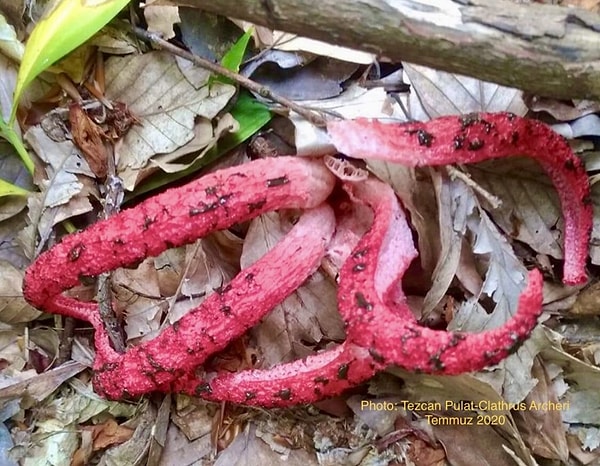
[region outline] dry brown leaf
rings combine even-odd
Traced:
[[[133,435],[134,429],[120,425],[112,418],[102,423],[91,427],[93,434],[93,451],[101,450],[113,445],[120,444],[130,439]]]
[[[325,338],[329,340],[341,340],[344,336],[341,319],[337,311],[335,287],[321,272],[317,272],[282,303],[266,316],[260,324],[252,329],[252,334],[256,339],[263,356],[263,361],[267,366],[305,356],[311,352],[309,345],[318,343]],[[270,213],[253,220],[247,234],[241,259],[242,269],[255,262],[283,236],[288,226],[277,213]]]
[[[251,423],[246,430],[235,438],[229,447],[222,451],[214,465],[215,466],[229,466],[233,464],[237,466],[253,466],[257,465],[266,466],[279,466],[284,463],[287,466],[315,466],[318,464],[315,457],[303,449],[289,450],[282,454],[274,451],[262,440],[257,437],[256,433],[256,429]]]
[[[202,117],[211,120],[223,109],[235,92],[234,86],[214,82],[208,85],[208,73],[196,67],[191,69],[184,75],[179,68],[177,60],[170,54],[163,52],[152,52],[141,55],[122,57],[113,57],[106,62],[106,96],[112,100],[124,102],[135,116],[139,118],[140,124],[132,127],[115,151],[115,155],[118,161],[118,172],[123,178],[126,189],[133,189],[138,179],[138,171],[147,165],[152,156],[161,153],[169,153],[191,141],[194,136],[195,118]]]
[[[541,410],[531,409],[515,412],[515,421],[526,442],[534,454],[542,457],[567,463],[569,455],[566,438],[566,433],[562,421],[561,411],[557,409],[549,409]],[[535,358],[532,370],[532,376],[539,381],[525,399],[525,403],[531,407],[533,402],[536,405],[550,402],[558,405],[558,398],[552,385],[552,381],[544,365],[539,358]]]
[[[40,316],[41,312],[34,308],[25,301],[22,294],[21,284],[24,276],[23,271],[18,269],[8,262],[0,259],[0,322],[15,324],[16,323],[29,322]]]
[[[518,115],[523,115],[528,111],[522,99],[522,91],[468,77],[436,70],[422,66],[404,63],[404,70],[410,81],[413,91],[409,96],[409,105],[410,117],[417,120],[426,120],[445,115],[479,112],[509,111]]]
[[[107,172],[107,159],[109,155],[104,144],[106,137],[100,126],[93,122],[79,104],[75,103],[69,107],[69,121],[71,128],[71,132],[73,139],[82,152],[92,171],[100,179],[105,179]]]

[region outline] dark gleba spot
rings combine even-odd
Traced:
[[[429,358],[429,362],[430,366],[434,371],[438,371],[439,372],[444,370],[445,366],[446,365],[442,362],[439,354],[435,354]]]
[[[262,199],[260,200],[252,203],[248,203],[248,206],[249,212],[253,212],[256,210],[262,209],[266,203],[267,202],[266,199]]]
[[[226,194],[228,195],[223,195],[218,198],[218,203],[221,205],[225,205],[227,202],[232,196],[232,194]]]
[[[204,393],[210,393],[212,392],[212,388],[211,388],[209,383],[201,383],[195,387],[195,392],[198,395],[200,395]]]
[[[232,308],[230,306],[224,305],[225,306],[221,306],[220,311],[226,316],[230,316],[232,312]]]
[[[153,218],[146,216],[144,219],[143,229],[144,231],[146,230],[155,222],[155,218]]]
[[[464,135],[457,135],[459,136],[455,136],[453,140],[453,146],[455,150],[459,150],[462,149],[464,145],[465,137]]]
[[[218,287],[214,290],[217,294],[222,295],[230,291],[232,288],[231,284],[226,284],[228,285]]]
[[[484,141],[478,138],[475,138],[469,142],[468,146],[468,150],[473,151],[479,150],[484,147]]]
[[[349,365],[347,364],[343,364],[339,366],[337,373],[337,378],[341,380],[346,380],[348,377]]]
[[[367,301],[365,297],[361,292],[356,292],[355,295],[356,304],[359,308],[367,310],[367,311],[371,311],[373,309],[373,305],[369,302]]]
[[[472,113],[467,115],[461,116],[459,120],[462,128],[465,129],[471,126],[477,122],[479,121],[479,114],[477,113]]]
[[[323,376],[318,376],[313,379],[314,383],[323,384],[321,385],[326,385],[329,383],[329,379]]]
[[[256,393],[252,391],[246,391],[245,394],[245,400],[248,401],[249,401],[255,398],[256,397]]]
[[[280,186],[284,185],[290,182],[286,175],[278,178],[269,179],[266,181],[266,185],[268,188]]]
[[[427,131],[421,129],[417,131],[417,136],[419,145],[427,147],[430,147],[433,141],[434,137],[432,134],[427,132]]]
[[[355,252],[354,254],[353,252],[353,256],[355,259],[359,259],[363,257],[367,254],[368,250],[369,249],[365,248]]]
[[[189,209],[189,216],[194,216],[202,214],[208,212],[216,210],[219,206],[219,203],[215,202],[215,203],[208,204],[201,202],[197,207],[193,207]]]
[[[576,171],[577,168],[575,163],[574,160],[570,159],[567,159],[564,164],[564,168],[569,171]]]
[[[291,399],[292,391],[288,387],[277,392],[275,395],[276,396],[283,400],[289,400]]]
[[[85,248],[84,244],[80,243],[72,248],[69,252],[68,254],[68,258],[70,262],[74,262],[78,260],[81,254]]]

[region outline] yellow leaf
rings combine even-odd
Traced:
[[[24,90],[39,74],[61,58],[89,39],[121,11],[128,4],[130,0],[57,0],[49,5],[48,9],[29,37],[19,72],[17,83],[14,95],[11,122],[14,120],[19,100]]]

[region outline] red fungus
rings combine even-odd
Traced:
[[[453,374],[479,370],[500,361],[517,348],[529,335],[535,326],[542,307],[542,277],[536,270],[530,274],[527,288],[520,298],[517,314],[501,327],[477,334],[463,334],[455,332],[435,331],[419,325],[405,302],[401,287],[402,277],[417,253],[413,245],[412,235],[404,214],[391,187],[384,183],[371,179],[363,182],[344,184],[354,201],[370,206],[374,212],[373,224],[350,255],[341,270],[338,297],[340,311],[346,325],[347,341],[332,349],[289,363],[279,365],[267,370],[247,370],[232,374],[222,373],[204,383],[203,398],[215,401],[226,401],[263,406],[286,406],[317,401],[325,397],[335,395],[372,377],[379,370],[393,364],[412,370],[433,373]],[[180,390],[189,393],[199,383],[192,374],[188,380],[181,380]]]
[[[40,256],[27,270],[23,287],[24,296],[31,303],[46,310],[87,320],[95,326],[97,355],[94,365],[96,389],[110,398],[142,394],[154,390],[165,390],[180,375],[192,369],[258,322],[267,312],[299,286],[319,265],[335,226],[333,212],[323,202],[332,190],[334,183],[333,175],[318,161],[292,156],[253,162],[242,166],[221,170],[179,188],[169,190],[107,220],[94,224],[85,231],[68,236],[59,244]],[[310,208],[284,240],[262,259],[241,273],[228,285],[219,290],[178,322],[165,329],[159,336],[120,355],[111,348],[100,320],[97,304],[81,302],[60,293],[76,284],[80,276],[92,276],[137,262],[149,255],[156,255],[169,247],[186,244],[217,229],[222,229],[270,210],[299,207]],[[220,309],[228,305],[232,310],[225,315]],[[147,218],[153,219],[149,226]]]
[[[481,369],[502,360],[528,336],[541,310],[541,274],[533,270],[515,316],[500,328],[477,334],[436,331],[419,326],[406,304],[400,280],[416,254],[408,224],[391,188],[330,160],[330,167],[343,171],[346,189],[355,203],[367,205],[374,213],[373,224],[340,268],[339,307],[347,328],[347,340],[336,348],[265,371],[245,371],[201,380],[195,368],[261,319],[274,306],[299,286],[317,268],[336,225],[332,210],[324,203],[334,187],[334,177],[321,161],[292,157],[280,157],[222,170],[152,198],[78,234],[71,235],[38,258],[26,271],[23,290],[26,299],[39,308],[92,322],[96,332],[95,389],[111,399],[155,391],[180,391],[212,399],[270,406],[285,406],[331,396],[372,376],[377,371],[393,363],[412,370],[449,374]],[[111,348],[96,305],[62,295],[82,278],[131,265],[171,247],[187,244],[217,229],[222,229],[265,212],[283,208],[307,209],[292,231],[270,252],[157,337],[120,355]],[[430,122],[390,126],[364,120],[332,123],[328,126],[335,145],[349,156],[392,160],[414,165],[471,162],[520,153],[537,158],[555,183],[566,215],[565,282],[572,283],[583,281],[591,219],[588,182],[583,166],[561,139],[544,125],[505,114],[483,114],[461,118],[447,117]],[[354,222],[341,221],[339,230]]]
[[[587,257],[593,217],[588,180],[583,162],[574,155],[564,138],[539,121],[522,118],[508,113],[481,113],[464,116],[448,116],[425,122],[386,124],[379,121],[365,119],[329,122],[327,129],[333,143],[339,151],[349,156],[357,158],[385,160],[411,166],[426,166],[459,163],[471,163],[514,155],[527,155],[537,160],[555,185],[565,218],[564,274],[563,279],[566,284],[578,284],[586,281],[585,265]]]

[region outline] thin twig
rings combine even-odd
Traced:
[[[98,275],[97,289],[99,308],[100,314],[110,340],[115,350],[120,353],[124,353],[126,349],[125,340],[125,336],[122,328],[112,306],[113,298],[111,287],[111,272],[106,272]],[[122,180],[116,175],[116,169],[114,159],[114,152],[111,145],[105,144],[107,155],[107,177],[104,186],[104,218],[108,218],[119,212],[124,197]]]
[[[322,127],[326,126],[326,121],[321,115],[302,106],[289,99],[274,92],[267,87],[250,79],[232,71],[218,64],[184,50],[166,41],[155,34],[134,26],[133,31],[138,37],[149,42],[155,46],[194,63],[195,64],[212,72],[223,76],[245,88],[258,94],[263,98],[268,99],[292,110],[300,115],[315,125]]]
[[[457,178],[463,181],[467,185],[472,188],[475,192],[479,193],[494,209],[499,209],[502,205],[502,200],[485,189],[473,180],[468,174],[461,171],[453,166],[447,166],[446,169],[451,178],[455,179]]]

